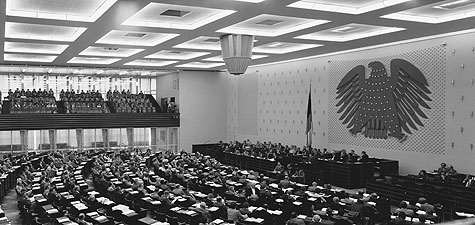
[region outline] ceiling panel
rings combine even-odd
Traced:
[[[178,5],[155,3],[150,3],[145,7],[121,24],[123,25],[167,28],[191,30],[195,29],[212,22],[218,20],[235,12],[234,10],[226,10],[209,8]]]
[[[144,46],[154,46],[169,40],[178,36],[180,34],[168,33],[160,33],[146,32],[136,31],[116,30],[112,30],[95,42],[97,43],[115,45],[121,45]]]
[[[7,52],[28,53],[52,54],[60,54],[69,46],[67,45],[50,44],[40,43],[35,43],[15,42],[5,42],[4,45],[4,51]]]
[[[111,64],[121,59],[116,58],[108,58],[90,57],[73,57],[72,59],[68,61],[68,63],[73,64]]]
[[[304,29],[319,25],[330,22],[331,21],[325,20],[318,20],[283,16],[263,14],[224,28],[217,31],[223,33],[232,33],[274,37]]]
[[[49,25],[31,24],[25,23],[5,22],[5,37],[10,38],[20,39],[43,40],[48,41],[71,42],[75,41],[87,28],[83,27],[77,27],[61,26]]]
[[[0,6],[0,20],[5,30],[4,36],[0,36],[0,54],[0,72],[11,70],[10,66],[42,65],[57,71],[69,67],[95,68],[92,74],[112,76],[116,73],[122,76],[153,76],[162,71],[176,71],[181,68],[199,70],[225,70],[221,55],[220,36],[229,33],[254,34],[255,40],[251,65],[260,65],[316,56],[412,39],[449,34],[473,29],[473,17],[475,13],[475,0],[288,0],[284,1],[272,0],[166,0],[160,1],[148,0],[6,0]]]
[[[349,24],[325,30],[296,37],[298,39],[302,39],[317,40],[326,41],[343,42],[375,36],[405,30],[405,28],[391,27],[378,26],[352,23],[353,24]]]
[[[196,52],[188,51],[170,50],[162,50],[158,52],[147,56],[145,58],[167,59],[174,60],[187,60],[199,57],[210,54],[210,52]]]
[[[435,24],[440,23],[468,18],[475,16],[475,0],[445,0],[447,1],[438,2],[431,4],[399,12],[386,15],[381,17],[392,19],[418,22]]]
[[[128,57],[144,50],[144,49],[123,48],[115,47],[94,47],[92,46],[87,48],[78,55],[97,56],[120,57]]]
[[[4,54],[4,60],[6,61],[10,61],[29,62],[50,62],[54,61],[57,56],[51,55],[44,55],[24,54],[14,54],[6,53],[8,54]]]
[[[61,20],[79,21],[88,22],[94,22],[113,5],[118,0],[40,0],[6,0],[6,14],[10,16],[26,17]]]

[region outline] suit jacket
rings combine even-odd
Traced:
[[[243,217],[239,210],[236,209],[228,208],[227,213],[227,219],[230,220],[231,220],[235,222],[242,218],[243,218]]]
[[[245,196],[248,197],[252,195],[253,194],[254,194],[258,196],[260,195],[260,193],[259,189],[255,188],[253,188],[249,187],[245,189]],[[253,191],[252,189],[254,189],[254,193]]]

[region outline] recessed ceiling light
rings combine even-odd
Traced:
[[[344,26],[346,27],[343,27],[331,30],[331,32],[344,33],[355,32],[362,29],[354,27],[348,26]]]
[[[192,68],[211,68],[220,66],[224,66],[226,64],[222,63],[214,63],[196,62],[192,62],[184,64],[183,64],[175,66],[175,67]]]
[[[131,33],[127,33],[123,36],[137,38],[141,38],[145,36],[146,35],[148,34],[144,33],[137,33],[129,32]]]
[[[182,17],[190,13],[189,11],[185,11],[169,9],[161,13],[160,14],[160,15],[165,16],[178,17]]]
[[[253,48],[253,52],[265,53],[276,54],[282,54],[313,48],[322,46],[324,45],[316,44],[303,44],[299,43],[281,42],[274,42],[262,45]]]
[[[36,0],[6,0],[6,15],[11,16],[24,17],[37,18],[72,21],[93,22],[97,20],[101,16],[118,1],[116,0],[58,0],[38,1]]]
[[[46,44],[40,43],[35,43],[13,42],[8,42],[8,41],[4,43],[4,52],[34,53],[47,54],[61,54],[69,45]]]
[[[111,47],[97,47],[91,46],[82,51],[79,55],[97,56],[112,57],[128,57],[133,55],[144,50],[144,49],[125,48]]]
[[[270,26],[272,26],[283,22],[285,21],[280,20],[276,20],[269,19],[265,20],[255,23],[255,24],[259,25]]]
[[[213,37],[201,36],[196,38],[174,46],[172,47],[175,48],[194,49],[207,50],[212,50],[221,51],[221,46],[219,40],[219,38]]]
[[[179,34],[167,33],[140,32],[134,32],[122,30],[112,30],[97,41],[95,42],[98,43],[105,44],[122,45],[145,46],[154,46],[169,40],[175,37],[179,36]]]
[[[32,62],[53,62],[57,57],[58,56],[52,55],[42,55],[24,54],[4,54],[4,60],[7,61],[13,61]]]
[[[202,52],[182,51],[169,51],[163,50],[145,57],[146,58],[168,59],[175,60],[187,60],[205,55],[210,54],[209,52]]]
[[[120,58],[108,58],[90,57],[73,57],[72,59],[67,62],[67,63],[74,64],[111,64],[120,60]]]
[[[285,16],[275,15],[263,14],[258,16],[257,16],[238,23],[221,29],[216,32],[222,33],[243,34],[259,36],[264,36],[273,37],[305,29],[326,23],[331,22],[327,20],[319,20]]]
[[[122,25],[133,26],[158,27],[165,28],[178,29],[193,30],[200,27],[225,17],[237,11],[210,8],[189,6],[168,4],[152,2],[128,19],[122,23]],[[157,11],[162,13],[157,15]]]
[[[334,12],[340,13],[353,14],[360,14],[388,7],[394,5],[410,1],[412,0],[349,0],[351,1],[343,0],[301,0],[288,5],[286,7],[291,7],[298,8],[314,10]]]
[[[375,36],[396,32],[401,31],[406,29],[404,28],[394,27],[376,26],[374,25],[360,24],[353,23],[342,26],[312,33],[298,36],[294,38],[300,39],[315,40],[337,42],[343,42]]]
[[[156,60],[134,60],[134,61],[123,64],[125,65],[142,66],[150,66],[157,67],[166,66],[177,62],[179,61],[174,61]]]
[[[418,7],[403,11],[382,16],[380,17],[385,18],[399,20],[427,23],[435,24],[458,20],[466,18],[475,17],[475,0],[446,0],[444,1],[438,2],[431,4]]]
[[[457,9],[463,7],[464,7],[475,4],[475,1],[471,0],[458,0],[456,1],[450,2],[434,6],[432,7],[435,8],[448,10],[452,10]]]
[[[33,24],[10,22],[5,22],[5,37],[10,38],[28,39],[52,41],[71,42],[75,41],[87,28],[83,27],[58,26],[52,25],[47,25]]]

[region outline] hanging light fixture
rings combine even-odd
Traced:
[[[229,73],[236,75],[244,74],[246,70],[251,61],[252,51],[253,46],[254,42],[254,36],[250,35],[232,34],[227,34],[220,37],[220,41],[222,52],[222,56],[227,68]]]

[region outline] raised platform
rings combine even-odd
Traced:
[[[180,127],[180,121],[179,114],[165,113],[109,113],[107,114],[0,114],[0,131],[17,130],[36,130],[59,129],[85,129],[108,128],[147,127]]]

